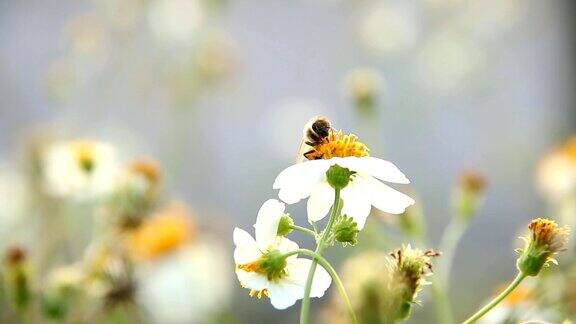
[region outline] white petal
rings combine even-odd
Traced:
[[[253,272],[249,272],[239,269],[236,272],[238,279],[242,285],[244,287],[249,289],[260,290],[267,288],[269,283],[266,276]]]
[[[255,240],[245,231],[239,228],[235,228],[233,234],[233,240],[236,247],[234,251],[234,259],[236,264],[244,264],[252,262],[258,259],[261,255]]]
[[[271,304],[277,309],[285,309],[295,304],[297,300],[302,299],[304,291],[304,286],[285,280],[282,280],[276,283],[271,283],[268,288]]]
[[[396,190],[373,178],[367,177],[366,180],[370,188],[368,192],[370,201],[374,207],[388,213],[397,214],[403,213],[407,207],[415,203],[414,199]]]
[[[279,194],[280,199],[289,204],[295,203],[309,196],[316,183],[320,182],[328,168],[327,160],[316,160],[312,161],[308,161],[296,164],[289,167],[282,171],[277,177],[273,185],[273,189],[280,189]]]
[[[305,286],[308,274],[312,261],[308,259],[299,258],[288,264],[287,269],[288,275],[287,280]],[[323,296],[326,290],[330,287],[332,279],[326,270],[321,265],[317,265],[314,275],[310,296],[318,298]]]
[[[334,201],[334,189],[326,182],[322,182],[317,184],[310,194],[310,197],[307,203],[307,212],[309,221],[317,221],[323,219],[328,213]]]
[[[275,199],[269,199],[263,204],[258,213],[256,223],[254,226],[255,230],[256,241],[260,250],[264,251],[276,241],[278,226],[281,218],[284,214],[285,208],[284,204]]]
[[[276,247],[280,252],[284,254],[293,251],[298,250],[299,248],[298,244],[285,237],[281,237],[276,241],[278,242]],[[297,255],[294,255],[290,257],[287,259],[289,260],[297,257]]]
[[[410,183],[409,179],[392,163],[388,161],[373,157],[363,157],[359,158],[355,157],[346,157],[348,158],[343,158],[338,163],[339,165],[364,174],[371,175],[374,177],[383,181],[395,183],[406,184]]]
[[[366,220],[370,213],[372,204],[368,194],[366,191],[370,189],[362,176],[357,175],[351,183],[347,187],[342,190],[342,198],[344,202],[342,213],[352,218],[356,221],[358,229],[362,230],[365,224]]]

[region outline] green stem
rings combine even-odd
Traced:
[[[505,290],[496,297],[468,319],[462,323],[465,324],[469,324],[474,323],[487,313],[493,308],[497,305],[515,289],[527,276],[519,272],[515,278]]]
[[[284,255],[284,256],[288,257],[292,255],[299,254],[303,254],[311,257],[318,262],[321,266],[323,266],[332,278],[335,283],[340,294],[346,305],[351,322],[355,324],[358,323],[351,303],[344,286],[336,271],[328,261],[323,257],[319,254],[311,250],[305,249],[297,249],[299,250],[292,251]]]
[[[302,302],[300,318],[300,324],[309,324],[310,296],[311,288],[315,271],[319,260],[315,257],[312,261],[308,274],[305,289],[304,296]],[[330,235],[331,228],[335,220],[339,215],[341,209],[340,196],[340,189],[335,189],[334,204],[333,202],[332,211],[327,226],[326,226],[318,243],[315,252],[320,256],[326,245],[328,236]]]
[[[290,228],[294,230],[299,231],[303,233],[311,236],[315,238],[317,237],[317,236],[316,232],[313,231],[304,227],[303,227],[296,225],[291,225]]]
[[[438,270],[438,276],[434,278],[433,291],[435,302],[437,318],[440,323],[446,323],[448,324],[455,323],[453,316],[451,304],[448,296],[449,288],[449,283],[448,281],[450,272],[453,262],[456,248],[466,229],[467,223],[457,217],[453,217],[443,233],[440,244],[440,250],[442,253],[442,257],[439,261]]]

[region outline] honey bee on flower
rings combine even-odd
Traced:
[[[279,189],[279,198],[289,205],[309,197],[307,204],[308,218],[311,222],[319,221],[325,217],[332,206],[334,198],[334,192],[327,179],[326,173],[331,166],[338,165],[353,172],[352,181],[341,191],[341,197],[344,202],[342,213],[351,217],[357,222],[359,230],[363,228],[372,206],[382,211],[394,214],[402,214],[406,208],[415,202],[412,198],[386,185],[381,181],[403,184],[409,184],[409,180],[392,162],[369,156],[369,151],[366,145],[360,142],[355,135],[333,130],[326,118],[317,118],[306,126],[304,131],[305,137],[304,141],[310,148],[303,153],[304,161],[291,166],[281,172],[277,177],[273,185],[273,189]]]

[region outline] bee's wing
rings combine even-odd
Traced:
[[[296,163],[300,163],[306,160],[306,157],[303,155],[311,148],[305,143],[305,139],[303,137],[302,139],[299,146],[295,160]]]

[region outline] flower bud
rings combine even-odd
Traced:
[[[466,221],[467,221],[477,213],[483,202],[484,194],[487,184],[485,179],[479,172],[472,170],[468,170],[461,173],[453,198],[453,203],[456,215]]]
[[[422,237],[424,230],[424,226],[422,218],[422,211],[419,205],[415,204],[406,208],[405,212],[399,215],[398,220],[399,225],[403,232],[412,237]]]
[[[29,278],[29,274],[26,259],[27,259],[26,252],[22,249],[18,247],[12,247],[7,250],[4,261],[5,265],[6,286],[12,300],[14,307],[20,311],[22,311],[28,307],[31,298]]]
[[[350,170],[346,168],[341,167],[335,163],[327,170],[326,174],[328,183],[335,189],[341,190],[347,186],[356,172]]]
[[[357,238],[359,231],[357,227],[357,223],[355,222],[353,218],[342,215],[336,221],[333,227],[333,233],[335,240],[343,244],[343,246],[350,245],[354,246],[357,242]]]
[[[277,235],[280,236],[285,236],[289,234],[293,231],[292,227],[294,223],[292,219],[289,215],[290,214],[284,214],[281,218],[278,227]]]
[[[409,316],[412,305],[417,302],[416,297],[418,292],[427,282],[424,277],[431,274],[431,258],[437,256],[437,252],[413,249],[409,246],[404,246],[390,255],[380,252],[365,252],[346,261],[342,271],[342,278],[356,314],[360,323],[395,323],[405,319]],[[338,298],[335,304],[338,308],[329,313],[336,314],[342,313],[346,306]],[[330,322],[334,322],[331,318]]]
[[[370,110],[375,106],[377,97],[381,87],[381,77],[374,70],[366,68],[356,69],[349,74],[347,78],[347,86],[349,94],[358,109]]]
[[[529,223],[530,236],[521,238],[526,242],[524,248],[517,250],[521,254],[517,261],[517,268],[525,275],[532,276],[536,276],[544,266],[548,266],[548,262],[557,263],[553,256],[559,252],[564,250],[567,242],[567,238],[569,231],[567,227],[559,227],[553,220],[538,218]]]

